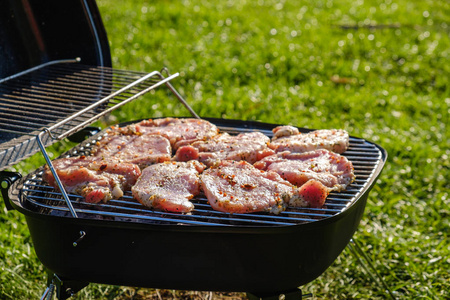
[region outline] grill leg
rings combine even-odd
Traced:
[[[361,248],[353,237],[348,245],[348,247],[353,256],[357,259],[360,265],[369,275],[372,279],[375,282],[379,285],[380,289],[384,289],[384,291],[388,294],[391,299],[396,299],[389,287],[386,283],[373,264],[371,260],[367,255]]]
[[[296,290],[287,291],[271,294],[259,294],[247,293],[247,296],[249,300],[298,300],[302,299],[302,291],[299,289],[294,289]]]
[[[59,300],[64,300],[74,295],[89,284],[89,282],[83,282],[72,280],[62,279],[57,275],[49,272],[48,275],[49,275],[48,279],[47,288],[40,300],[49,300],[53,299],[54,294],[56,291],[56,298]]]
[[[47,288],[42,296],[40,300],[52,300],[54,295],[55,286],[52,282]]]

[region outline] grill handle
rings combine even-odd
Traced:
[[[14,210],[13,206],[11,205],[10,200],[8,195],[8,191],[11,185],[17,180],[23,177],[22,176],[21,174],[17,172],[5,171],[1,171],[0,174],[0,186],[1,194],[5,203],[5,205],[8,211],[10,210]]]
[[[68,207],[71,214],[74,218],[78,218],[77,214],[74,209],[65,189],[61,182],[57,173],[53,166],[53,165],[50,158],[47,153],[45,146],[42,142],[41,136],[42,137],[46,132],[53,140],[54,138],[49,129],[46,130],[39,133],[36,137],[37,142],[41,150],[41,152],[45,159],[53,175],[63,197]]]

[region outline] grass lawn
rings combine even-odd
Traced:
[[[399,299],[448,299],[450,295],[449,191],[450,145],[449,125],[450,101],[450,2],[426,0],[396,0],[370,1],[356,0],[278,1],[266,0],[244,1],[187,0],[179,1],[99,0],[98,4],[108,33],[114,68],[144,71],[160,70],[163,66],[181,75],[172,83],[200,116],[263,121],[312,128],[342,128],[357,136],[379,144],[388,151],[389,157],[383,172],[369,196],[365,214],[355,236],[380,273]],[[0,200],[0,299],[37,299],[45,289],[46,281],[44,269],[36,257],[23,216],[14,211],[6,213],[4,203]],[[346,249],[324,274],[302,288],[304,293],[311,293],[313,299],[385,299],[386,295],[363,270]],[[245,294],[219,294],[206,292],[151,290],[92,284],[76,295],[75,299],[156,299],[160,298],[223,299],[238,299]],[[119,122],[134,119],[167,116],[185,116],[189,113],[163,88],[116,111],[108,121]],[[13,169],[26,173],[43,164],[43,159],[37,155],[16,165]],[[63,142],[49,148],[54,155],[72,145]]]

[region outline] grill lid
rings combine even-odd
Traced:
[[[333,192],[329,195],[323,208],[290,208],[278,215],[263,213],[239,214],[229,214],[213,210],[203,195],[196,197],[192,200],[196,208],[189,214],[181,214],[155,211],[145,207],[132,198],[131,192],[126,193],[121,199],[109,201],[105,204],[94,204],[86,203],[83,197],[76,195],[69,195],[70,201],[78,217],[82,219],[92,219],[122,222],[130,222],[145,223],[157,225],[196,225],[219,226],[260,226],[271,227],[296,225],[320,221],[337,215],[346,210],[357,201],[361,196],[369,191],[382,169],[386,156],[384,150],[378,146],[362,139],[351,137],[349,149],[343,154],[354,164],[356,179],[344,192]],[[24,206],[41,214],[63,217],[73,217],[66,204],[65,200],[59,192],[42,181],[42,169],[26,177],[21,188],[21,196]],[[262,123],[230,120],[207,119],[217,125],[221,131],[233,134],[258,130],[270,137],[272,133],[271,129],[278,125]],[[63,156],[89,155],[91,145],[95,144],[96,140],[103,136],[106,132],[102,132],[82,143]]]
[[[41,64],[52,61],[80,56],[84,64],[112,67],[108,38],[95,0],[69,0],[65,1],[55,0],[22,0],[20,1],[2,1],[0,12],[0,78],[4,78]]]

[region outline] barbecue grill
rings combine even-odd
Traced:
[[[194,198],[195,209],[190,215],[154,211],[142,206],[127,192],[122,198],[103,204],[86,203],[82,197],[66,193],[62,185],[56,190],[42,181],[43,166],[25,177],[17,173],[1,171],[1,191],[7,207],[18,211],[25,216],[37,256],[49,272],[49,283],[43,298],[50,297],[56,288],[58,299],[66,299],[91,282],[142,287],[218,291],[242,291],[258,297],[283,294],[293,298],[302,295],[298,287],[315,279],[325,271],[350,242],[363,214],[368,196],[386,161],[386,151],[378,145],[357,137],[351,137],[349,149],[343,154],[354,164],[356,179],[344,192],[330,194],[323,208],[291,208],[278,215],[265,213],[229,214],[212,210],[203,194]],[[107,133],[88,126],[101,117],[157,87],[167,87],[194,117],[199,118],[169,81],[179,76],[163,70],[149,73],[112,69],[106,33],[94,0],[73,1],[48,1],[52,12],[40,1],[7,2],[8,8],[0,10],[0,36],[7,43],[0,47],[1,62],[0,67],[0,170],[4,170],[26,157],[40,151],[51,168],[51,161],[46,151],[48,145],[68,137],[81,143],[60,157],[89,155],[91,147]],[[272,137],[272,128],[280,124],[207,118],[224,132],[234,134],[256,130]],[[300,127],[301,132],[310,131]]]

